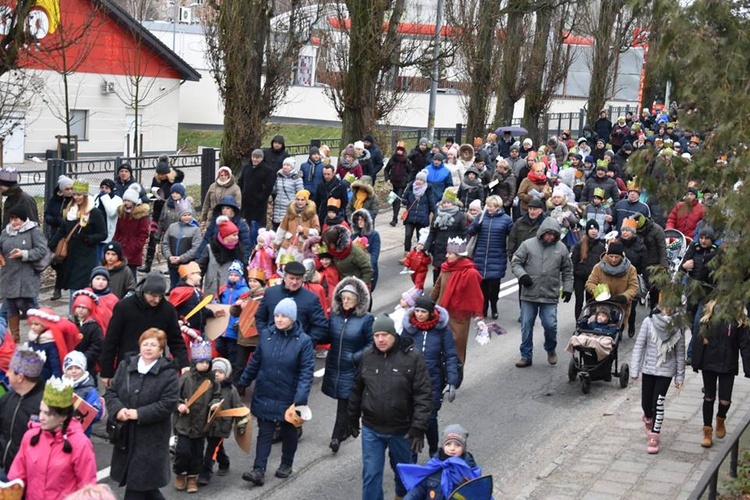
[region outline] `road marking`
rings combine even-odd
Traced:
[[[518,288],[517,283],[513,283],[514,286],[510,287],[505,290],[501,291],[498,296],[500,298],[517,293]]]
[[[97,482],[101,481],[109,477],[111,468],[110,466],[107,467],[97,472]]]
[[[518,283],[517,279],[513,279],[506,282],[502,283],[501,283],[500,287],[501,289],[514,286]]]
[[[325,368],[322,368],[314,372],[314,377],[317,378],[323,377],[325,372]]]

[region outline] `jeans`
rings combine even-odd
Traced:
[[[272,446],[272,442],[274,431],[276,427],[276,422],[272,420],[258,419],[258,436],[256,446],[256,455],[253,468],[265,471]],[[282,454],[281,463],[292,467],[298,443],[298,432],[296,427],[285,421],[280,422],[280,430],[282,441]]]
[[[169,273],[170,279],[170,291],[174,288],[175,288],[178,283],[180,280],[178,269],[178,267],[171,267],[171,266],[167,268]]]
[[[540,303],[521,300],[521,322],[522,340],[520,348],[521,357],[525,359],[531,360],[533,353],[533,328],[537,315],[539,315],[544,331],[545,340],[544,345],[544,349],[549,353],[556,350],[557,344],[557,303]]]
[[[406,490],[402,483],[396,470],[396,463],[413,463],[411,450],[409,444],[404,435],[396,434],[381,434],[362,424],[361,432],[362,444],[363,478],[362,498],[368,500],[382,500],[384,496],[382,483],[385,460],[385,451],[388,447],[390,464],[395,476],[395,488],[397,496],[405,496]]]

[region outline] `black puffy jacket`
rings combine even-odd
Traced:
[[[746,378],[750,378],[750,331],[747,326],[741,326],[723,321],[710,321],[706,324],[702,324],[699,335],[694,342],[692,364],[694,371],[707,370],[722,374],[730,374],[737,375],[739,370],[738,354],[741,354]]]
[[[29,392],[22,396],[14,391],[7,392],[0,400],[0,447],[2,447],[2,467],[7,473],[18,451],[23,437],[28,428],[28,424],[31,417],[39,414],[40,406],[44,391],[45,383],[41,380]]]

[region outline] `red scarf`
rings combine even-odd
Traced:
[[[544,173],[530,172],[527,176],[532,183],[537,184],[542,184],[546,183],[547,179],[546,175]]]
[[[337,260],[342,260],[348,257],[351,252],[352,245],[350,243],[348,247],[340,251],[333,247],[329,245],[328,252]]]
[[[450,273],[441,296],[440,305],[446,309],[454,319],[463,319],[483,315],[483,295],[480,285],[482,279],[471,260],[467,258],[460,258],[452,263],[447,260],[441,265],[441,273]]]
[[[429,319],[423,322],[418,321],[413,313],[409,319],[410,323],[414,326],[419,330],[424,331],[428,331],[436,326],[440,319],[439,311],[435,308],[432,313],[432,319]]]

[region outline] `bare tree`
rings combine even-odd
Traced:
[[[29,15],[35,6],[35,0],[18,0],[13,7],[7,2],[0,6],[0,76],[19,67],[19,61],[28,46],[37,40],[29,31]]]
[[[34,98],[42,94],[44,86],[43,80],[34,73],[27,70],[15,69],[0,76],[0,142],[13,133],[26,117],[24,111],[32,105]]]
[[[141,21],[161,18],[167,6],[165,0],[114,0],[114,2],[122,8],[135,19]],[[175,3],[179,3],[178,0],[171,0]]]

